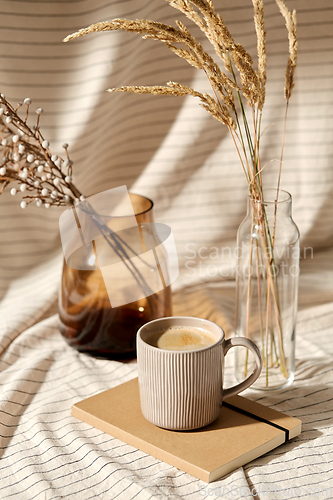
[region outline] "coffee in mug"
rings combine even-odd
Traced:
[[[244,390],[256,381],[261,372],[262,362],[259,350],[253,342],[246,338],[236,337],[226,340],[222,328],[210,321],[191,317],[169,317],[151,321],[140,328],[137,335],[137,351],[140,403],[143,416],[150,422],[160,427],[173,430],[187,430],[199,428],[208,425],[218,418],[223,400]],[[243,382],[224,390],[223,383],[224,357],[230,348],[235,346],[244,346],[254,353],[256,368]]]
[[[197,350],[213,344],[217,341],[210,332],[201,328],[180,326],[171,326],[169,327],[152,333],[145,341],[156,348],[179,351]]]

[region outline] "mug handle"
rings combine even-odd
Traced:
[[[228,352],[230,348],[238,346],[246,347],[254,354],[255,358],[256,366],[252,373],[243,381],[240,383],[227,389],[223,390],[223,399],[228,397],[233,396],[238,394],[253,384],[258,378],[261,372],[262,366],[262,358],[259,350],[257,346],[250,340],[244,337],[232,337],[224,342],[223,346],[224,356]]]

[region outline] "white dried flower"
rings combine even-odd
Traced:
[[[28,190],[30,196],[26,197],[22,206],[26,207],[35,198],[37,206],[48,200],[47,208],[51,206],[65,206],[67,198],[71,203],[75,195],[80,196],[79,192],[75,186],[67,184],[68,195],[65,201],[62,189],[65,185],[64,179],[66,174],[72,174],[70,167],[71,163],[67,153],[68,144],[64,142],[63,146],[66,150],[67,160],[65,164],[68,168],[63,174],[62,169],[63,160],[49,150],[49,141],[43,139],[39,126],[42,108],[36,108],[37,117],[34,126],[28,126],[31,99],[27,97],[24,101],[26,108],[25,119],[18,114],[18,110],[24,105],[20,101],[16,107],[11,105],[1,93],[0,102],[0,113],[2,125],[0,140],[0,155],[2,159],[0,163],[0,195],[11,182],[18,181],[18,188],[8,188],[13,197],[19,191],[24,192]],[[71,176],[67,178],[71,181]]]

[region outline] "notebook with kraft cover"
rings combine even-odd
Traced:
[[[301,421],[240,396],[233,396],[223,402],[219,418],[211,424],[200,429],[188,431],[175,431],[159,428],[147,421],[142,415],[140,407],[138,382],[137,378],[74,404],[72,408],[72,415],[86,423],[146,453],[196,477],[208,483],[214,481],[266,453],[296,436],[301,432]]]

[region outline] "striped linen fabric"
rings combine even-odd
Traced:
[[[58,226],[61,209],[20,208],[18,198],[2,193],[0,204],[0,498],[20,500],[70,498],[84,500],[94,499],[229,498],[261,499],[296,498],[333,498],[333,372],[332,368],[333,308],[333,77],[333,6],[331,0],[289,0],[288,6],[298,10],[299,59],[294,93],[289,111],[282,180],[282,187],[293,195],[293,215],[301,233],[302,255],[297,340],[296,380],[290,388],[266,394],[248,390],[247,397],[303,420],[303,434],[210,486],[111,437],[71,417],[70,408],[76,402],[137,376],[136,362],[104,361],[86,357],[70,348],[61,337],[57,325],[57,294],[61,272],[62,256]],[[40,0],[0,0],[0,90],[13,104],[29,96],[36,107],[43,106],[42,129],[55,154],[60,154],[62,142],[69,142],[75,170],[74,181],[86,196],[121,185],[155,200],[155,220],[170,225],[176,241],[181,271],[174,287],[174,314],[205,317],[220,324],[231,335],[234,324],[234,274],[236,230],[245,213],[247,187],[228,132],[199,106],[196,99],[107,93],[105,89],[122,85],[157,85],[173,79],[202,91],[207,87],[202,75],[158,43],[126,33],[98,33],[63,45],[64,36],[91,23],[118,17],[155,19],[170,23],[183,18],[163,0],[81,0],[44,2]],[[288,45],[284,23],[273,0],[265,1],[269,69],[262,146],[265,185],[276,185],[285,106],[283,92]],[[255,56],[252,2],[248,0],[213,0],[233,34]],[[226,364],[227,383],[233,379],[233,366]]]

